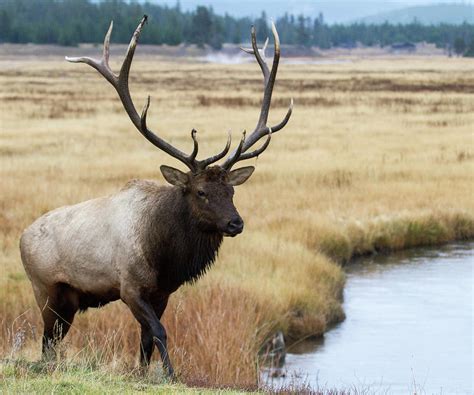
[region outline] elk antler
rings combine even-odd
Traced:
[[[268,37],[261,52],[257,46],[255,26],[252,26],[251,35],[252,49],[240,48],[245,52],[254,55],[262,71],[264,79],[264,94],[259,118],[256,126],[254,130],[246,140],[245,134],[240,144],[223,163],[222,167],[228,170],[237,162],[255,157],[262,153],[269,145],[272,134],[282,129],[287,123],[291,117],[293,106],[293,99],[291,99],[290,105],[286,115],[280,123],[271,127],[267,126],[268,117],[271,103],[271,99],[280,57],[280,43],[278,33],[272,20],[272,31],[274,38],[274,51],[273,64],[270,71],[265,59],[265,51],[268,44]],[[266,140],[260,148],[250,152],[245,152],[250,148],[259,140],[264,136],[268,136]]]
[[[189,155],[187,155],[164,140],[148,129],[146,121],[148,109],[150,104],[150,97],[149,97],[140,117],[137,111],[130,96],[128,76],[134,54],[142,28],[148,17],[144,15],[134,33],[132,37],[124,60],[118,76],[112,71],[109,65],[110,45],[110,39],[113,27],[112,21],[104,39],[103,58],[99,60],[88,57],[66,57],[67,61],[78,63],[86,63],[94,68],[114,87],[118,94],[125,110],[135,126],[142,135],[155,146],[184,163],[191,171],[196,172],[221,159],[228,153],[231,143],[231,139],[230,132],[225,148],[218,154],[209,158],[199,161],[196,158],[198,151],[198,143],[196,137],[196,132],[193,128],[191,134],[194,144],[193,152]]]

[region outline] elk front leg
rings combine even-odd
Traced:
[[[149,366],[150,362],[153,352],[154,346],[153,335],[152,331],[148,325],[141,325],[141,333],[140,356],[140,364],[142,368],[146,368]],[[158,299],[153,305],[154,310],[158,319],[161,319],[163,313],[166,308],[169,296],[167,294],[166,296]]]
[[[153,306],[147,299],[140,295],[135,295],[128,294],[122,295],[122,299],[128,306],[135,317],[142,327],[142,334],[145,334],[146,348],[143,353],[145,359],[148,351],[150,351],[150,344],[154,343],[157,347],[160,353],[163,365],[163,369],[170,378],[175,379],[174,372],[171,364],[167,348],[167,336],[165,328],[161,323]],[[153,343],[149,341],[151,335]],[[151,356],[151,351],[149,355]]]
[[[146,325],[141,325],[141,330],[140,353],[140,368],[145,372],[149,366],[150,362],[153,352],[154,347],[153,336],[151,329]]]

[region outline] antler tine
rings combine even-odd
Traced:
[[[198,162],[199,167],[203,169],[211,164],[216,162],[224,157],[229,152],[231,145],[232,138],[231,133],[231,132],[229,129],[228,136],[226,145],[224,148],[220,153],[204,160]]]
[[[268,137],[266,141],[261,148],[247,154],[245,152],[264,136],[268,134],[270,136],[274,133],[282,129],[288,122],[291,116],[293,108],[293,99],[291,99],[290,105],[286,114],[282,121],[278,124],[272,127],[268,127],[267,124],[273,90],[279,63],[281,50],[279,37],[273,20],[271,26],[274,39],[274,53],[271,71],[268,71],[268,65],[263,59],[257,47],[255,29],[252,25],[251,37],[252,35],[252,50],[242,48],[245,52],[254,54],[263,74],[265,83],[264,94],[261,107],[260,115],[256,126],[254,130],[246,140],[240,152],[235,149],[222,166],[228,169],[239,160],[249,159],[261,153],[268,146],[271,137]],[[263,46],[263,53],[268,45],[268,38]],[[264,149],[260,151],[263,146]]]
[[[148,17],[144,15],[133,34],[128,47],[127,52],[121,67],[117,82],[114,86],[121,100],[125,110],[134,124],[139,130],[141,122],[130,95],[129,86],[129,80],[128,82],[130,68],[141,31]],[[153,134],[151,131],[147,130],[147,135]],[[154,139],[155,142],[162,139],[156,136],[158,140]],[[139,131],[145,135],[143,131]],[[162,148],[159,145],[158,148]],[[184,152],[182,155],[185,156]]]
[[[110,39],[113,28],[113,22],[112,20],[104,39],[104,43],[103,54],[102,59],[98,60],[90,57],[65,57],[66,60],[73,63],[85,63],[96,69],[99,73],[103,75],[106,79],[110,83],[115,87],[118,81],[118,76],[116,76],[110,68],[108,63],[109,57],[109,49]]]
[[[113,28],[113,21],[111,21],[109,28],[106,34],[104,39],[103,50],[103,56],[102,60],[105,65],[109,68],[110,68],[109,64],[110,48],[110,41],[111,35]]]
[[[287,112],[285,116],[282,121],[274,126],[270,127],[265,127],[261,130],[262,136],[275,133],[285,127],[289,120],[292,114],[294,102],[292,98]],[[245,153],[240,155],[240,157],[234,164],[238,161],[250,159],[261,154],[269,145],[271,136],[269,135],[263,146],[259,149],[256,150],[249,153]],[[252,133],[246,141],[246,145],[251,146],[257,142],[260,137],[256,138],[256,136]],[[250,139],[253,139],[253,142],[250,142]]]
[[[293,99],[291,99],[287,112],[281,122],[271,127],[264,126],[260,129],[254,131],[249,137],[246,141],[244,148],[244,152],[261,138],[267,134],[269,129],[271,128],[273,134],[280,130],[284,128],[288,122],[292,114],[294,103]]]
[[[245,47],[240,47],[240,49],[244,52],[248,54],[252,54],[253,56],[254,52],[253,49],[243,48]]]
[[[251,40],[253,53],[261,69],[264,76],[264,86],[266,86],[268,82],[269,74],[269,70],[268,66],[264,60],[263,59],[258,48],[257,43],[256,35],[256,31],[254,26],[252,26],[251,35]]]
[[[158,148],[162,150],[183,163],[193,171],[195,171],[197,166],[195,159],[197,153],[195,136],[192,135],[195,146],[193,153],[189,156],[159,137],[147,128],[146,120],[151,98],[149,96],[141,116],[137,112],[130,95],[128,78],[131,65],[140,34],[143,27],[147,20],[147,15],[144,15],[133,34],[125,58],[123,62],[118,76],[114,74],[109,65],[110,45],[110,39],[113,27],[113,21],[110,26],[105,36],[104,41],[103,55],[101,60],[97,60],[89,57],[66,57],[66,60],[75,63],[85,63],[96,69],[116,90],[120,98],[124,108],[132,122],[141,134],[149,141]]]
[[[252,49],[249,49],[241,47],[241,50],[249,54],[253,54],[255,57],[261,69],[264,76],[264,86],[266,86],[268,81],[269,75],[270,74],[268,66],[264,60],[260,52],[257,45],[256,35],[256,31],[254,26],[252,26],[251,31],[251,39]],[[263,48],[263,55],[268,43],[268,37]]]
[[[271,139],[272,132],[272,128],[268,128],[268,132],[267,136],[268,136],[263,145],[259,148],[251,152],[249,152],[241,154],[237,160],[238,161],[250,159],[258,156],[269,146]]]
[[[272,94],[279,63],[280,53],[280,43],[279,36],[273,21],[272,22],[272,31],[274,38],[274,51],[273,64],[267,80],[265,86],[264,96],[263,98],[260,116],[257,125],[256,129],[258,129],[265,125],[267,121],[270,107]],[[268,65],[267,68],[268,71]]]
[[[265,59],[266,51],[269,41],[269,38],[267,37],[263,46],[262,51],[262,55],[263,59]]]
[[[147,119],[147,115],[150,103],[151,98],[148,95],[144,108],[143,106],[141,117],[140,116],[141,122],[141,128],[144,128],[142,129],[147,130],[147,122],[146,124]]]
[[[193,151],[189,157],[190,161],[193,162],[194,162],[197,155],[199,149],[197,137],[196,138],[197,131],[194,129],[192,129],[191,134],[192,139],[194,144]]]
[[[147,22],[148,16],[144,15],[142,19],[133,34],[127,50],[127,52],[120,70],[119,79],[119,83],[128,86],[128,81],[129,73],[131,65],[135,51],[143,26]]]
[[[142,111],[142,115],[140,117],[140,126],[138,129],[141,134],[151,143],[182,162],[192,171],[196,171],[197,167],[196,162],[193,157],[195,153],[197,156],[197,140],[194,134],[192,132],[192,137],[194,141],[194,146],[193,153],[189,156],[186,155],[172,146],[168,143],[160,138],[148,129],[147,124],[147,117],[148,111],[150,104],[150,96],[148,96],[147,101]]]
[[[246,136],[246,131],[244,130],[240,141],[238,146],[235,151],[236,155],[231,155],[221,167],[227,170],[230,170],[233,165],[238,161],[241,154],[245,142]]]

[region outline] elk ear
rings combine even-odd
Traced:
[[[188,175],[185,173],[175,168],[169,166],[163,165],[160,168],[162,174],[168,183],[182,188],[186,188],[188,183]]]
[[[231,171],[229,174],[229,184],[233,186],[241,185],[242,184],[246,181],[247,181],[254,171],[255,167],[251,166],[247,166]]]

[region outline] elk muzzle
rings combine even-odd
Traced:
[[[224,236],[226,236],[233,237],[239,234],[243,231],[244,225],[244,223],[241,217],[237,215],[237,216],[233,217],[227,224],[226,231],[225,229]]]

